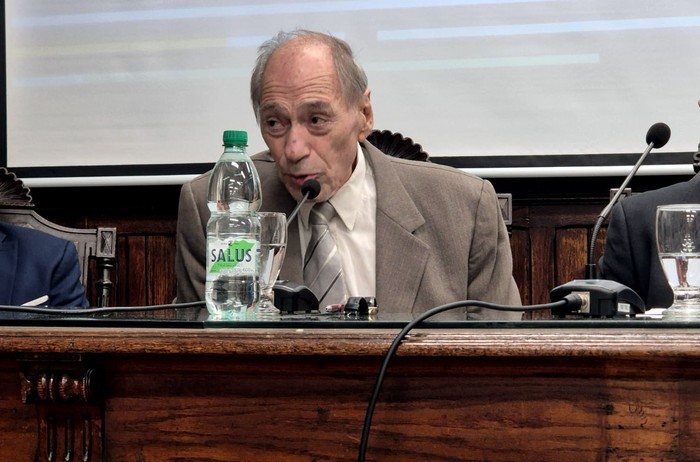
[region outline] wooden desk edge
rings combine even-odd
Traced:
[[[398,333],[399,329],[357,329],[235,328],[207,329],[143,328],[33,327],[0,326],[0,353],[51,353],[172,354],[251,355],[383,356]],[[418,329],[411,332],[398,349],[397,356],[454,356],[475,357],[486,356],[509,357],[541,356],[562,357],[612,357],[623,356],[627,358],[670,357],[700,358],[700,335],[696,329],[556,329],[510,328],[506,329]]]

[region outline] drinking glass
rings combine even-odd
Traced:
[[[259,278],[260,292],[259,301],[255,308],[255,312],[260,315],[273,314],[280,314],[279,309],[274,306],[274,286],[284,259],[287,242],[287,221],[285,213],[273,212],[258,212],[261,226],[261,232],[260,253],[261,257],[260,264],[261,269]]]
[[[672,306],[663,312],[663,319],[682,320],[700,320],[700,204],[672,204],[657,206],[656,223],[656,235],[658,255],[666,277],[673,291],[674,299]]]

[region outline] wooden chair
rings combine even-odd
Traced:
[[[406,159],[430,162],[429,156],[423,149],[421,145],[415,142],[410,137],[404,137],[401,133],[397,133],[386,130],[375,130],[368,135],[367,140],[374,146],[386,154],[392,156]],[[510,236],[512,225],[512,195],[509,193],[497,193],[499,203],[505,224]]]
[[[94,297],[88,297],[92,306],[105,307],[110,305],[110,298],[113,287],[112,276],[115,270],[116,262],[116,228],[110,227],[102,227],[90,229],[71,228],[59,225],[44,218],[35,211],[30,191],[16,175],[5,168],[0,166],[0,220],[17,225],[36,229],[75,243],[81,266],[81,282],[90,296],[89,284],[94,280],[95,293]],[[91,274],[91,263],[94,259],[95,274]]]

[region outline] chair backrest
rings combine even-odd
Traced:
[[[35,211],[29,189],[11,172],[0,166],[0,220],[20,226],[29,227],[75,243],[81,266],[81,282],[90,296],[90,289],[89,284],[94,281],[96,291],[94,297],[89,297],[92,306],[109,306],[113,285],[112,277],[116,264],[116,227],[103,227],[88,229],[72,228],[59,225],[44,218]],[[92,277],[91,268],[91,260],[95,260],[96,274]]]
[[[421,145],[415,142],[410,138],[404,136],[400,133],[387,130],[375,130],[368,135],[367,139],[371,144],[382,152],[390,156],[412,160],[423,161],[429,162],[429,155],[423,149]]]
[[[429,156],[423,149],[421,145],[413,141],[411,138],[405,137],[400,133],[392,132],[388,130],[375,130],[368,135],[367,140],[374,146],[386,154],[392,156],[412,160],[425,161],[430,162]],[[512,194],[508,193],[497,193],[499,204],[505,224],[510,235],[512,231]]]

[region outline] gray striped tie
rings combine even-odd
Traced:
[[[311,229],[311,237],[307,246],[304,264],[304,284],[319,298],[319,305],[322,309],[329,304],[345,302],[345,286],[341,264],[341,259],[334,239],[330,232],[328,223],[335,213],[333,206],[328,202],[316,203],[311,210],[309,221]]]

